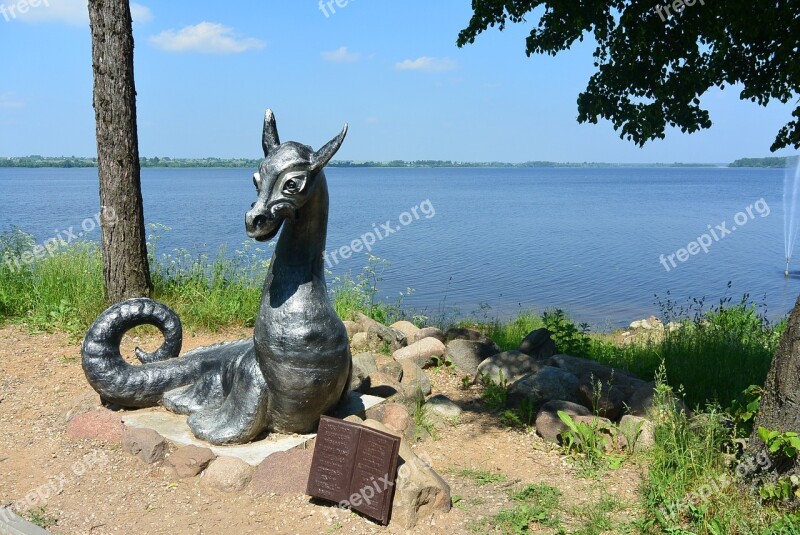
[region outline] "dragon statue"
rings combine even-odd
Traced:
[[[324,168],[341,146],[347,133],[347,124],[339,135],[317,151],[298,142],[280,142],[273,111],[267,110],[263,133],[264,158],[253,178],[258,196],[244,219],[248,236],[261,242],[271,240],[281,231],[268,271],[252,338],[195,349],[179,357],[182,343],[181,321],[169,307],[147,298],[133,298],[108,308],[89,329],[82,344],[82,366],[88,381],[105,402],[128,408],[150,407],[160,404],[172,412],[188,415],[188,424],[195,436],[213,444],[243,444],[266,432],[305,433],[314,431],[321,416],[349,395],[351,357],[346,329],[330,303],[324,275],[323,255],[326,241],[329,205],[329,197]],[[155,325],[164,335],[164,342],[153,354],[135,349],[140,365],[129,364],[119,352],[122,338],[128,330],[144,324]]]

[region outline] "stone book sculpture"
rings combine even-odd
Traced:
[[[259,241],[268,241],[281,232],[267,273],[253,338],[193,350],[178,358],[183,338],[180,320],[168,306],[146,298],[129,299],[106,310],[89,329],[82,344],[82,366],[88,381],[105,402],[128,408],[162,405],[172,412],[188,415],[188,425],[196,436],[213,444],[239,444],[248,442],[265,432],[312,433],[323,415],[349,395],[351,360],[347,331],[330,303],[324,275],[323,253],[325,248],[329,205],[328,188],[323,168],[338,151],[346,136],[347,128],[318,151],[297,142],[281,143],[272,111],[268,110],[264,121],[263,146],[265,157],[253,179],[258,197],[244,217],[248,236]],[[131,365],[124,360],[119,349],[125,332],[144,324],[155,325],[164,335],[164,343],[153,353],[135,350],[141,365]]]
[[[339,508],[356,510],[387,525],[390,516],[399,456],[400,438],[362,425],[322,416],[315,445],[306,494],[310,496],[334,502]]]

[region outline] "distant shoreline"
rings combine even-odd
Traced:
[[[644,163],[640,164],[592,162],[574,163],[539,161],[532,161],[520,163],[492,162],[462,162],[446,160],[427,160],[405,161],[397,160],[385,162],[367,161],[366,162],[333,160],[328,166],[335,168],[785,168],[787,159],[778,157],[746,158],[737,160],[730,164],[714,163]],[[142,157],[141,168],[257,168],[260,163],[259,159],[225,159],[213,158],[193,159],[161,157],[148,158]],[[54,157],[29,156],[25,157],[0,157],[0,168],[97,168],[97,158],[79,157]]]

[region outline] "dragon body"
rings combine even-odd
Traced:
[[[188,415],[188,424],[196,436],[213,444],[244,444],[265,432],[304,433],[314,431],[320,416],[334,407],[348,393],[351,358],[346,330],[330,303],[324,275],[323,255],[326,241],[329,203],[327,183],[323,168],[340,148],[348,127],[318,151],[296,142],[280,143],[273,113],[268,110],[264,123],[263,144],[265,157],[253,179],[259,196],[245,218],[248,236],[261,242],[280,234],[265,282],[253,338],[196,349],[179,356],[183,337],[180,319],[167,306],[146,298],[131,299],[110,307],[90,326],[82,344],[82,365],[88,381],[104,401],[126,407],[146,407],[161,404],[173,412]],[[130,364],[121,356],[120,345],[125,332],[142,324],[155,325],[164,334],[164,343],[153,354],[135,350],[141,365]]]

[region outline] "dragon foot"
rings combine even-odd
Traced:
[[[187,359],[204,359],[202,364],[193,383],[166,392],[163,397],[162,404],[167,410],[179,414],[189,415],[199,411],[221,406],[225,400],[225,376],[230,374],[230,364],[240,356],[253,349],[253,339],[245,339],[237,342],[199,348],[188,353],[182,358]],[[213,355],[213,360],[208,358]]]
[[[229,363],[218,385],[211,381],[207,384],[195,385],[199,392],[207,392],[213,394],[212,399],[205,402],[201,408],[191,411],[187,423],[196,437],[214,444],[246,443],[254,439],[268,427],[267,386],[255,356],[252,344],[249,350]],[[196,401],[188,401],[195,392],[187,390],[174,393],[175,397],[184,403],[183,407],[197,406]]]

